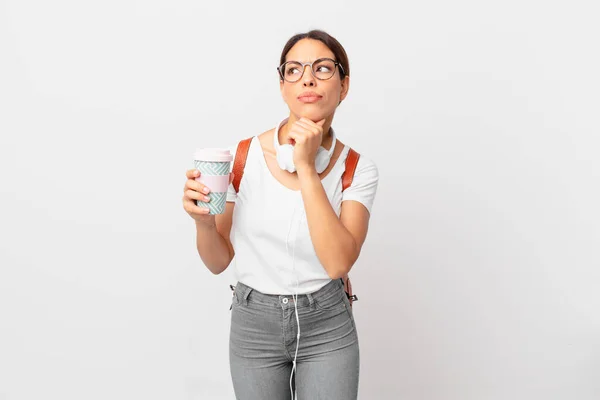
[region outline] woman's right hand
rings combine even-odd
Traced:
[[[195,179],[200,176],[200,172],[196,169],[191,169],[185,172],[187,180],[184,187],[183,206],[185,211],[198,223],[204,224],[208,226],[216,226],[215,221],[215,215],[209,215],[209,209],[205,207],[200,207],[196,204],[196,200],[209,201],[207,196],[210,191],[210,189]],[[232,182],[234,174],[230,172],[229,183]]]

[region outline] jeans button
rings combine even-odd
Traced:
[[[284,304],[287,304],[288,302],[288,298],[285,298],[282,300]]]

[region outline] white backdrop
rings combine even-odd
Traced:
[[[234,399],[228,360],[232,271],[214,277],[202,264],[196,251],[194,223],[181,207],[182,190],[195,148],[228,145],[271,128],[288,113],[279,92],[276,69],[282,47],[291,35],[314,28],[327,30],[347,48],[351,67],[351,89],[332,122],[341,140],[377,162],[381,180],[362,256],[350,273],[359,299],[354,308],[361,348],[360,399],[455,400],[600,399],[600,160],[598,23],[591,2],[521,1],[485,2],[475,1],[367,2],[268,2],[129,1],[0,1],[0,400]]]

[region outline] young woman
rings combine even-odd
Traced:
[[[230,342],[230,367],[236,398],[243,400],[284,400],[292,398],[295,389],[300,399],[357,399],[359,377],[359,344],[353,313],[341,279],[356,262],[367,234],[369,219],[378,184],[377,166],[362,154],[359,158],[351,185],[342,191],[342,177],[350,147],[341,142],[331,126],[336,109],[347,95],[350,83],[348,58],[344,49],[336,39],[322,31],[314,30],[291,37],[282,51],[278,73],[281,94],[290,109],[289,116],[269,130],[251,138],[242,180],[237,188],[230,184],[225,213],[215,216],[207,215],[207,209],[196,206],[195,200],[208,201],[207,195],[210,190],[194,179],[200,175],[195,169],[187,171],[183,198],[184,208],[195,221],[197,230],[197,248],[202,261],[212,273],[221,274],[235,258],[234,271],[237,280],[232,299]],[[229,148],[235,155],[237,144]]]

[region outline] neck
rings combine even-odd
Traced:
[[[289,129],[295,122],[299,120],[294,114],[290,114],[288,121],[283,125],[279,131],[279,144],[290,144],[291,140],[289,136]],[[330,133],[330,129],[332,120],[328,116],[323,126],[323,135],[322,139],[321,144],[325,149],[329,150],[331,146],[332,142],[332,137]]]

